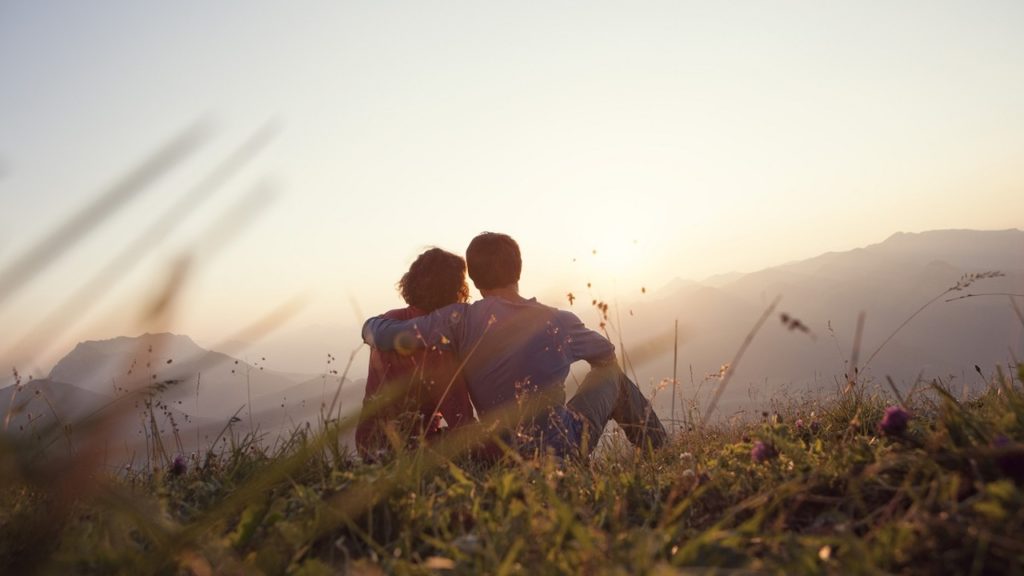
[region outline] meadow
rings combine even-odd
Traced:
[[[667,447],[648,453],[634,449],[615,431],[606,434],[595,458],[585,462],[522,458],[510,451],[499,462],[486,464],[462,454],[454,442],[401,452],[383,463],[363,464],[339,442],[352,420],[326,420],[319,427],[300,428],[270,449],[251,435],[233,436],[203,455],[159,459],[153,468],[112,471],[91,461],[88,443],[63,457],[33,458],[31,448],[5,439],[0,496],[0,561],[5,573],[162,574],[494,574],[551,573],[652,574],[697,573],[855,574],[888,573],[1016,574],[1024,570],[1024,365],[994,369],[982,394],[964,400],[940,380],[919,383],[907,396],[877,383],[855,381],[829,398],[774,404],[755,421],[682,426]]]

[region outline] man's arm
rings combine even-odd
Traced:
[[[614,364],[616,360],[614,345],[599,333],[586,327],[583,323],[575,314],[564,310],[560,312],[563,327],[567,335],[567,342],[570,353],[574,360],[585,360],[592,365],[599,365]]]
[[[439,309],[427,315],[407,320],[395,320],[381,315],[368,319],[362,327],[362,340],[373,347],[383,351],[398,351],[404,353],[427,347],[451,348],[457,347],[461,337],[463,316],[467,308],[466,304],[457,303]]]

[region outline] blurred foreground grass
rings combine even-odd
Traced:
[[[1024,365],[1011,374],[998,371],[980,397],[959,401],[938,381],[920,385],[903,402],[912,417],[907,428],[880,427],[886,407],[901,403],[863,385],[829,400],[781,407],[754,423],[722,425],[681,432],[668,447],[651,454],[638,454],[617,434],[606,434],[600,455],[588,463],[524,460],[512,455],[491,466],[438,450],[408,451],[387,462],[369,465],[352,460],[338,444],[338,434],[348,423],[331,422],[320,432],[299,430],[271,452],[247,438],[236,438],[227,450],[152,470],[92,474],[92,488],[69,501],[25,475],[16,476],[17,461],[5,455],[5,483],[0,492],[0,563],[9,573],[310,574],[497,574],[546,573],[669,574],[694,566],[729,573],[911,573],[1016,574],[1024,571]]]

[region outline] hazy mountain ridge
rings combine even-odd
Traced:
[[[927,301],[956,284],[964,274],[999,270],[1005,277],[981,280],[966,291],[950,293],[949,297],[986,292],[1024,293],[1024,232],[1017,230],[987,231],[945,230],[911,234],[897,233],[880,243],[844,252],[834,252],[753,272],[712,288],[681,282],[673,294],[659,292],[653,300],[634,304],[635,316],[623,327],[628,337],[642,342],[644,334],[662,333],[678,317],[681,335],[679,378],[691,395],[702,378],[727,363],[759,315],[776,295],[782,297],[776,316],[765,325],[744,357],[726,397],[733,409],[743,405],[750,390],[765,400],[784,387],[792,392],[810,389],[834,389],[836,379],[842,379],[852,348],[857,316],[864,311],[866,322],[861,347],[861,364],[896,327]],[[894,338],[867,367],[867,375],[879,378],[889,374],[899,382],[911,382],[918,374],[969,381],[975,364],[992,371],[994,365],[1008,361],[1012,352],[1024,358],[1024,331],[1005,297],[980,297],[933,304]],[[637,371],[656,380],[671,376],[671,349],[666,347],[660,355]],[[798,318],[812,330],[815,336],[786,330],[776,317],[781,311]],[[691,385],[687,371],[692,363],[696,381]],[[659,410],[668,409],[660,398]]]
[[[225,425],[225,421],[194,417],[165,402],[154,401],[152,415],[145,409],[146,395],[104,395],[69,384],[48,379],[37,379],[0,389],[0,412],[6,422],[5,432],[22,440],[35,440],[37,449],[44,453],[63,453],[70,447],[80,447],[89,441],[89,432],[100,431],[104,436],[104,458],[123,463],[142,462],[147,451],[147,443],[152,441],[152,424],[156,426],[164,443],[174,453],[178,452],[177,441],[182,440],[181,452],[196,451],[211,445]]]
[[[221,418],[231,415],[253,398],[253,412],[271,408],[269,401],[258,403],[254,399],[275,397],[278,406],[290,389],[311,379],[322,381],[323,377],[312,374],[301,375],[270,370],[261,365],[263,359],[251,364],[221,353],[203,349],[187,336],[163,333],[85,342],[79,344],[55,365],[48,376],[52,380],[69,383],[88,391],[109,395],[127,390],[136,390],[156,384],[163,384],[167,390],[162,395],[184,412],[196,417]],[[289,401],[301,402],[305,400],[295,388]],[[336,387],[339,378],[329,374],[326,378],[333,381]]]
[[[8,429],[19,428],[41,418],[40,422],[52,423],[54,410],[61,419],[77,420],[86,417],[109,404],[111,397],[79,388],[73,385],[48,379],[26,381],[20,388],[11,386],[0,389],[0,413],[5,419],[9,416]]]
[[[147,435],[143,428],[151,428],[146,401],[152,399],[153,417],[166,447],[182,442],[182,449],[193,451],[207,448],[230,424],[236,432],[256,431],[271,443],[282,433],[307,423],[315,424],[332,401],[342,379],[333,373],[311,374],[280,373],[263,368],[259,363],[250,364],[219,352],[204,349],[187,336],[163,333],[81,342],[55,364],[48,378],[32,380],[0,389],[0,414],[9,418],[8,432],[22,434],[43,430],[53,425],[78,427],[82,420],[100,413],[114,419],[108,431],[116,437],[117,450],[126,450],[129,461],[132,454],[144,454]],[[345,378],[333,416],[349,414],[361,405],[363,385]]]

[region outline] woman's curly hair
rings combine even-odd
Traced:
[[[398,283],[398,289],[405,302],[427,312],[457,302],[468,301],[469,293],[465,278],[466,264],[463,258],[439,248],[431,248],[418,256]]]

